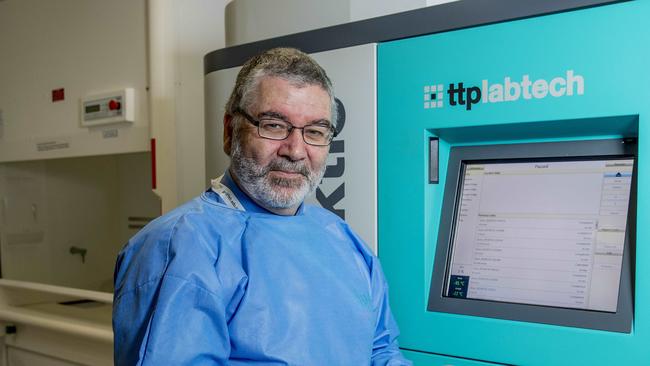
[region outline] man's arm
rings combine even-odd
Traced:
[[[181,223],[170,230],[155,230],[135,237],[120,255],[116,268],[116,289],[113,313],[113,323],[115,342],[115,365],[226,365],[230,354],[230,340],[227,324],[244,292],[246,277],[227,250],[223,250],[220,241],[214,238],[208,242],[195,226],[190,230]]]
[[[380,291],[377,295],[380,296],[380,302],[373,346],[371,366],[410,366],[413,364],[404,358],[401,353],[398,342],[399,329],[390,309],[388,293],[388,287],[382,270],[378,260],[375,258],[373,267],[373,282],[377,282],[372,287],[378,287]]]
[[[163,279],[158,299],[152,304],[153,310],[146,309],[147,316],[139,317],[139,307],[143,305],[139,298],[143,292],[156,290],[152,288],[142,288],[138,291],[123,295],[115,305],[115,330],[115,365],[122,365],[226,365],[230,352],[230,344],[224,306],[218,297],[192,284],[185,283],[185,280],[172,277],[168,277]]]

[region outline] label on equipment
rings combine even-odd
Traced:
[[[116,129],[112,129],[108,130],[103,130],[102,133],[102,137],[105,139],[118,137],[118,130]]]
[[[66,149],[70,147],[68,142],[60,141],[49,141],[45,142],[37,143],[36,146],[37,151],[42,152],[54,150]]]

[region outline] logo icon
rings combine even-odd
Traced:
[[[424,109],[435,108],[443,108],[443,103],[444,89],[442,83],[437,85],[430,85],[424,86]]]

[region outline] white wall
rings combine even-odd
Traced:
[[[204,118],[204,88],[203,57],[213,50],[225,47],[225,36],[224,17],[225,7],[228,0],[183,0],[182,2],[174,0],[176,7],[176,30],[178,38],[177,57],[178,82],[176,88],[176,105],[178,156],[177,174],[179,178],[178,184],[179,202],[183,202],[201,193],[205,188],[206,173],[205,169]]]
[[[156,139],[157,149],[157,167],[158,187],[155,192],[162,197],[163,212],[169,211],[178,205],[199,194],[205,189],[205,174],[203,57],[208,52],[225,47],[224,10],[227,0],[151,0],[149,4],[150,22],[150,60],[152,137]]]

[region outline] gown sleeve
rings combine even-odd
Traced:
[[[232,250],[223,244],[223,235],[212,232],[194,223],[180,219],[169,231],[152,229],[147,233],[134,237],[118,258],[115,275],[116,290],[113,310],[114,346],[115,365],[227,365],[230,352],[230,343],[228,323],[244,293],[247,279]]]
[[[388,287],[381,267],[377,258],[373,258],[374,260],[372,274],[373,289],[375,292],[379,307],[372,353],[371,366],[412,366],[412,362],[404,358],[400,351],[398,341],[399,329],[390,309],[388,293]]]

